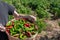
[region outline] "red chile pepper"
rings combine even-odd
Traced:
[[[8,29],[5,30],[7,31],[5,32],[10,33],[10,30]]]
[[[26,32],[26,35],[29,37],[31,37],[31,33],[30,32]]]
[[[14,26],[9,26],[5,28],[10,29]]]
[[[27,23],[23,25],[26,27],[30,27],[30,24]]]

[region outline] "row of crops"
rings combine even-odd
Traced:
[[[54,14],[55,16],[60,17],[59,14],[60,16],[60,0],[3,0],[10,4],[14,5],[17,10],[18,13],[27,14],[33,14],[33,12],[36,13],[39,18],[45,18],[49,17],[50,14]]]

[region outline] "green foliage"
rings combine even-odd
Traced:
[[[31,9],[22,5],[22,0],[17,0],[19,1],[13,0],[12,4],[16,7],[18,13],[22,13],[27,14],[31,13]]]
[[[10,14],[8,18],[10,19],[8,19],[9,21],[15,17],[11,15]]]
[[[41,15],[41,18],[46,18],[46,15],[49,15],[49,12],[46,11],[49,8],[50,4],[49,1],[46,0],[5,0],[7,3],[14,5],[17,10],[18,13],[23,13],[23,14],[31,14],[33,10],[34,12],[36,12],[39,16],[38,17],[40,18]],[[39,9],[40,7],[41,9]],[[40,12],[38,12],[39,10]],[[43,10],[42,9],[43,9]],[[38,13],[37,12],[38,12]],[[47,16],[48,17],[48,16]]]
[[[10,4],[14,5],[17,10],[18,13],[29,14],[33,13],[32,12],[32,11],[37,12],[35,13],[39,15],[36,15],[40,18],[47,18],[48,17],[49,18],[48,14],[49,15],[51,13],[58,17],[60,17],[60,0],[3,0],[6,2]]]
[[[60,0],[50,0],[51,4],[50,2],[51,6],[50,4],[50,9],[51,13],[55,15],[55,16],[60,18]]]
[[[44,21],[44,19],[37,19],[36,23],[38,24],[39,30],[38,29],[39,34],[42,30],[45,30],[47,25]]]
[[[40,6],[37,10],[36,8],[37,16],[40,18],[49,18],[50,16],[49,12],[48,12],[42,8]]]

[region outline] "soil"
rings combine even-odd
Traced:
[[[57,20],[46,20],[44,21],[48,24],[46,30],[43,31],[39,34],[38,34],[34,40],[60,40],[60,27],[58,23],[59,21],[60,23],[60,19],[55,19]]]

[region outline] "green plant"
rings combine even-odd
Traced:
[[[33,11],[36,12],[36,14],[38,14],[39,15],[36,10],[40,11],[40,10],[42,10],[43,12],[40,12],[41,14],[40,15],[41,16],[43,14],[44,15],[47,14],[48,15],[48,14],[47,14],[48,12],[46,10],[49,9],[50,4],[48,0],[5,0],[6,2],[15,6],[16,9],[16,8],[18,13],[23,13],[23,14],[31,14],[33,10]],[[42,9],[38,9],[39,7],[43,8],[43,10]],[[43,16],[45,18],[45,16]],[[10,3],[10,2],[12,2]],[[43,12],[44,12],[44,13]],[[38,16],[39,17],[39,16]]]
[[[51,6],[50,4],[50,10],[52,14],[56,17],[60,18],[60,0],[50,0],[51,4],[50,2]]]
[[[44,8],[38,7],[40,8],[36,9],[37,15],[39,18],[49,18],[50,17],[50,13],[43,9]]]
[[[40,19],[38,18],[36,22],[37,24],[39,29],[38,30],[39,33],[44,30],[45,30],[47,25],[44,21],[44,19]]]
[[[48,18],[49,13],[51,13],[56,16],[60,18],[60,0],[3,0],[6,2],[10,4],[14,5],[17,10],[18,13],[29,14],[33,13],[32,12],[32,11],[36,12],[37,15],[38,13],[38,18],[40,14],[40,17],[46,18],[46,14]]]
[[[8,19],[9,21],[15,17],[11,15],[10,14],[8,18],[10,19]]]

